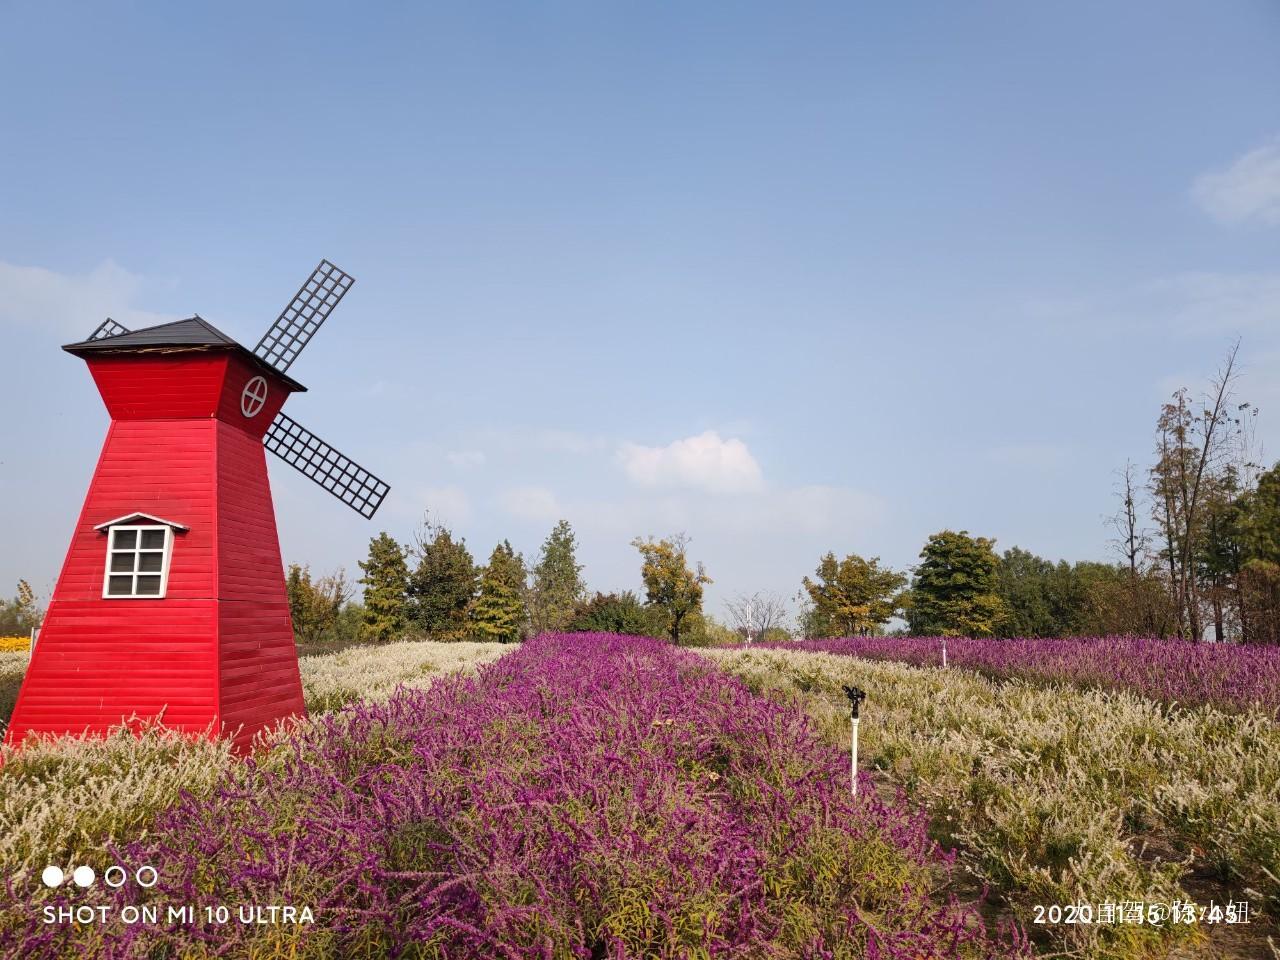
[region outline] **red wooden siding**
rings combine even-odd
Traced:
[[[174,419],[212,417],[217,409],[222,392],[228,358],[227,352],[188,352],[165,354],[133,354],[94,356],[86,359],[112,420],[169,418]]]
[[[165,723],[178,729],[200,732],[215,722],[217,707],[217,607],[215,595],[214,484],[216,421],[204,420],[120,420],[112,423],[11,720],[10,730],[16,737],[27,730],[54,733],[101,733],[130,716],[163,717]],[[166,596],[160,599],[102,598],[108,538],[94,526],[138,511],[187,525],[174,538]]]
[[[221,719],[226,730],[241,728],[240,741],[285,715],[304,713],[298,665],[262,440],[236,427],[218,421],[218,516],[220,625]]]
[[[108,537],[94,526],[139,511],[183,524],[190,529],[175,533],[166,599],[214,599],[214,526],[216,489],[214,479],[216,421],[207,419],[148,421],[126,420],[112,423],[79,520],[74,532],[71,547],[54,593],[54,600],[101,600]],[[104,610],[135,607],[140,600],[103,600]]]
[[[290,389],[281,381],[239,356],[231,355],[228,360],[224,383],[216,414],[219,419],[252,435],[260,441],[289,395]],[[268,394],[262,409],[251,418],[246,418],[241,411],[241,398],[246,384],[255,376],[263,376],[268,385]]]
[[[261,436],[288,395],[282,384],[269,376],[270,394],[261,414],[250,420],[241,415],[239,400],[245,382],[256,373],[252,365],[226,354],[96,357],[88,361],[113,418],[5,738],[14,743],[29,732],[100,734],[130,717],[161,718],[166,725],[189,732],[241,729],[237,742],[242,747],[260,729],[304,708]],[[166,596],[160,599],[102,598],[108,538],[94,526],[140,511],[189,527],[175,532]]]

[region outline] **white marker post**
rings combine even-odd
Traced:
[[[947,652],[946,639],[944,636],[941,641],[942,645],[942,664],[943,668],[947,668]]]
[[[857,687],[844,686],[843,689],[850,702],[851,712],[851,786],[852,794],[856,797],[858,790],[858,746],[859,710],[861,703],[867,695]]]

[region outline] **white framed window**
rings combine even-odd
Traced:
[[[103,591],[103,598],[132,598],[153,599],[165,597],[175,529],[169,525],[139,524],[115,524],[106,527],[108,546]]]

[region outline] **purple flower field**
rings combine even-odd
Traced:
[[[1207,704],[1231,711],[1242,711],[1254,704],[1280,717],[1280,648],[1121,637],[1092,638],[994,639],[946,638],[948,664],[995,677],[1067,682],[1082,686],[1129,690],[1162,702],[1188,705]],[[921,666],[942,665],[942,638],[933,637],[852,637],[772,644],[777,647],[896,661]]]
[[[283,748],[238,773],[211,800],[183,802],[163,816],[148,837],[116,852],[119,863],[156,866],[160,882],[150,891],[60,890],[61,903],[160,905],[160,925],[30,926],[5,934],[4,955],[90,955],[106,957],[178,955],[489,957],[755,957],[982,958],[1024,956],[1028,949],[1017,931],[989,934],[971,910],[929,895],[950,875],[951,859],[928,839],[922,815],[879,798],[869,778],[850,796],[846,753],[821,741],[798,709],[760,698],[705,660],[654,640],[606,635],[566,635],[535,639],[471,677],[446,677],[425,690],[401,690],[386,704],[358,704],[322,719]],[[315,924],[241,925],[234,916],[243,905],[311,907]],[[166,905],[194,905],[197,923],[164,922]],[[205,907],[229,906],[231,923],[205,923]]]

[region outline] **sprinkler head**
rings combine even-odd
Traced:
[[[866,697],[865,692],[855,687],[843,686],[843,690],[850,702],[851,716],[854,720],[859,718],[859,709],[862,702]]]

